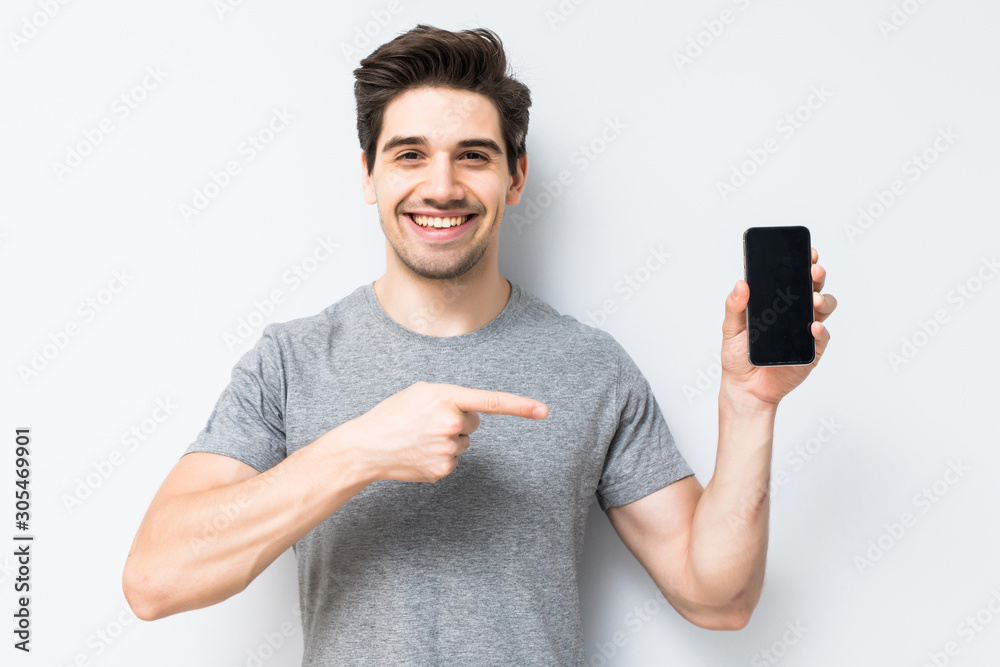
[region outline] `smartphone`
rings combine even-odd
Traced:
[[[815,358],[815,340],[810,329],[814,320],[813,303],[813,283],[811,273],[811,242],[809,230],[803,226],[751,227],[744,232],[744,254],[745,276],[750,292],[747,309],[748,359],[753,366],[801,365],[811,364]]]

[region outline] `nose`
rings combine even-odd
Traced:
[[[424,200],[439,202],[445,202],[464,199],[465,193],[464,188],[457,178],[457,172],[449,155],[435,154],[430,162],[425,173],[425,177],[420,187],[419,194]]]

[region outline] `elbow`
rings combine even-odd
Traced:
[[[711,615],[712,620],[710,629],[725,631],[737,631],[746,627],[749,623],[755,609],[760,596],[760,589],[753,590],[743,589],[731,600],[729,604],[715,610],[715,613]]]
[[[203,583],[204,579],[194,580],[190,579],[178,580],[178,572],[150,566],[135,559],[135,555],[130,555],[123,570],[122,579],[122,590],[129,606],[135,616],[144,621],[154,621],[189,610],[201,608],[217,603],[245,589],[250,581],[239,581],[234,590],[225,590],[217,589]]]
[[[741,630],[748,625],[753,611],[735,610],[731,611],[721,612],[710,617],[706,624],[697,624],[702,628],[719,631],[736,631]]]
[[[690,622],[700,628],[718,631],[740,631],[748,625],[756,607],[758,596],[749,597],[742,593],[727,604],[723,605],[705,603],[692,605],[683,616]]]
[[[750,589],[742,589],[725,608],[721,609],[717,615],[717,630],[735,631],[740,630],[747,626],[755,609],[761,593],[760,589],[748,590]]]
[[[158,604],[158,597],[157,593],[159,589],[154,583],[148,573],[142,571],[138,571],[131,557],[125,566],[122,577],[122,589],[127,602],[134,615],[142,621],[155,621],[167,615],[162,612],[162,605]]]
[[[733,608],[731,609],[703,610],[698,613],[685,614],[685,618],[695,626],[705,629],[717,631],[740,631],[748,625],[753,611],[742,608]]]

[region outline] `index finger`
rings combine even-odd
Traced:
[[[506,392],[484,390],[465,387],[457,385],[446,385],[449,389],[452,401],[459,410],[508,415],[537,419],[544,419],[548,414],[548,409],[545,404],[533,399]]]

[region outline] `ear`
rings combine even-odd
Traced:
[[[516,163],[517,169],[516,173],[512,175],[511,181],[507,191],[505,201],[506,205],[516,205],[519,201],[524,187],[526,183],[527,166],[527,154],[518,159]]]
[[[365,201],[369,204],[376,204],[377,202],[375,195],[375,191],[373,179],[368,172],[365,153],[363,149],[361,152],[362,178],[362,187]]]

